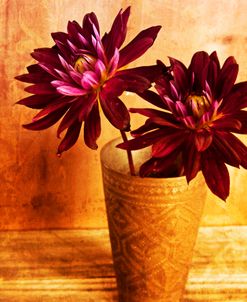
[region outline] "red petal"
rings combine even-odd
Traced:
[[[57,130],[57,137],[60,137],[61,132],[68,128],[77,120],[81,121],[80,122],[84,121],[84,120],[86,116],[90,111],[92,107],[96,100],[94,95],[90,96],[92,97],[82,97],[77,100],[73,103],[68,111],[65,115],[60,124]]]
[[[152,147],[152,156],[155,157],[165,157],[170,154],[175,150],[182,145],[186,137],[185,136],[181,131],[177,132],[178,131],[171,133],[163,137],[161,137],[159,141],[155,143],[154,144]]]
[[[57,155],[61,156],[61,153],[71,148],[76,142],[79,136],[82,123],[77,120],[77,121],[74,122],[68,129],[65,136],[59,145],[57,153]]]
[[[34,121],[38,120],[44,116],[56,111],[61,108],[70,104],[68,103],[74,100],[73,99],[65,97],[66,98],[62,97],[58,99],[57,99],[51,103],[47,105],[47,106],[36,115],[34,116],[33,121]]]
[[[206,52],[202,51],[198,51],[200,52],[195,53],[193,57],[192,58],[189,68],[190,75],[194,74],[194,80],[193,89],[196,93],[198,90],[199,94],[202,90],[205,90],[205,84],[207,77],[209,61],[210,61],[209,56]]]
[[[55,33],[51,33],[51,35],[53,39],[55,42],[58,41],[65,45],[66,45],[67,40],[68,38],[68,34],[63,32],[53,32]]]
[[[53,125],[64,115],[68,108],[68,106],[66,106],[56,111],[51,113],[40,119],[34,122],[27,124],[23,125],[23,127],[29,130],[42,130],[50,127]]]
[[[232,135],[225,132],[220,131],[216,131],[214,135],[214,138],[212,146],[213,150],[218,154],[219,158],[222,158],[224,162],[235,167],[239,167],[240,162],[241,164],[241,159],[238,153],[235,149],[235,145],[232,138]]]
[[[158,127],[156,123],[155,125],[150,119],[147,119],[144,125],[143,125],[136,129],[132,131],[131,130],[131,134],[133,137],[137,137],[144,134],[146,132],[147,132],[151,131],[157,128]]]
[[[200,162],[201,158],[201,153],[197,151],[193,141],[193,137],[191,136],[189,137],[188,137],[186,141],[186,145],[183,151],[183,158],[185,173],[188,184],[193,178],[195,178],[197,174],[200,170],[201,166]]]
[[[83,29],[85,29],[89,32],[93,31],[92,30],[92,24],[94,24],[98,32],[100,31],[99,25],[97,17],[94,12],[90,12],[92,13],[89,13],[84,16],[83,23]]]
[[[161,28],[161,26],[154,26],[156,27],[151,27],[147,29],[142,31],[127,45],[120,51],[120,58],[118,68],[124,66],[133,61],[139,57],[147,51],[147,49],[151,47],[155,40],[159,31]]]
[[[33,73],[44,72],[42,68],[41,68],[39,64],[31,64],[33,65],[29,65],[27,68],[27,70],[29,73]]]
[[[25,88],[24,90],[30,93],[39,95],[43,95],[56,94],[57,92],[55,88],[51,85],[46,83],[41,83],[33,85],[32,85]]]
[[[217,147],[219,147],[219,141],[221,142],[223,146],[228,150],[225,151],[232,154],[232,159],[235,160],[233,159],[240,161],[239,163],[245,168],[247,169],[247,147],[236,137],[233,134],[221,131],[222,132],[218,132],[217,131],[218,135]]]
[[[108,96],[109,98],[112,97],[120,96],[124,91],[125,89],[125,84],[123,80],[119,78],[115,77],[109,79],[104,85],[103,91],[104,89],[104,94]]]
[[[233,114],[233,117],[237,119],[241,124],[241,128],[238,130],[234,129],[236,130],[233,131],[241,134],[247,134],[247,111],[241,110],[235,114]]]
[[[125,86],[123,86],[125,90],[133,92],[142,93],[142,92],[150,87],[150,83],[148,79],[144,77],[134,74],[130,71],[129,70],[125,70],[116,73],[115,77],[122,80],[124,85]]]
[[[210,60],[214,62],[215,63],[217,68],[217,72],[221,71],[220,70],[220,64],[217,54],[217,52],[215,51],[211,53],[210,56]]]
[[[217,92],[216,97],[219,100],[228,94],[232,88],[236,80],[238,73],[238,65],[235,60],[234,57],[229,57],[225,62],[220,72],[219,77],[217,83],[216,90]]]
[[[156,93],[150,90],[147,90],[143,92],[138,94],[141,97],[150,103],[154,105],[163,109],[168,109],[167,105],[163,102],[162,98]]]
[[[247,106],[247,82],[242,82],[235,84],[230,92],[227,96],[223,98],[223,100],[222,104],[220,108],[222,112],[227,113],[231,113],[244,108]]]
[[[71,39],[76,42],[78,38],[78,33],[81,33],[82,35],[82,29],[80,25],[75,21],[71,22],[70,20],[67,25],[67,30],[70,37],[74,39]],[[63,39],[59,39],[61,42],[65,44],[68,38],[68,36],[66,36],[68,35],[60,37]]]
[[[130,72],[133,74],[143,77],[147,79],[152,83],[153,82],[157,79],[162,75],[163,67],[160,65],[153,65],[149,66],[144,66],[128,69],[126,71]]]
[[[28,97],[24,98],[17,102],[15,103],[17,104],[24,105],[30,108],[37,109],[41,109],[43,108],[58,98],[60,98],[60,95],[55,95],[51,94],[53,95],[32,95]]]
[[[32,83],[40,83],[49,82],[53,80],[53,77],[48,74],[47,73],[43,71],[43,72],[32,73],[20,75],[21,76],[16,76],[15,79],[16,79],[23,82]]]
[[[141,177],[160,177],[164,178],[169,177],[176,177],[181,175],[180,173],[183,167],[182,168],[181,162],[179,165],[178,161],[179,163],[178,157],[179,157],[177,152],[174,152],[168,156],[164,158],[152,158],[147,161],[140,167],[140,171],[139,173]]]
[[[179,127],[176,123],[172,114],[165,112],[160,111],[155,109],[141,108],[131,108],[128,110],[132,113],[138,113],[143,115],[149,117],[151,121],[158,124],[159,125],[166,126],[174,128],[179,128]]]
[[[127,24],[130,13],[130,7],[128,7],[123,13],[121,9],[113,22],[110,32],[105,34],[102,40],[108,59],[110,59],[113,55],[115,48],[119,49],[122,45],[126,37],[127,29]]]
[[[129,131],[130,127],[130,118],[129,113],[126,107],[122,101],[118,98],[109,96],[102,91],[100,94],[100,102],[104,113],[107,118],[113,126],[120,130]]]
[[[136,150],[144,148],[151,145],[159,140],[162,135],[164,135],[164,131],[159,129],[145,134],[143,135],[117,145],[117,147],[122,149],[129,150]]]
[[[85,121],[84,130],[84,140],[86,144],[89,148],[97,150],[98,146],[96,142],[96,141],[100,135],[101,131],[100,117],[99,113],[98,104],[97,101],[94,105],[87,118]]]
[[[211,127],[216,129],[218,130],[222,130],[227,131],[225,130],[231,131],[240,130],[242,125],[240,121],[239,120],[234,118],[230,116],[224,116],[224,117],[217,120],[213,121]]]
[[[63,86],[57,87],[57,91],[62,94],[64,95],[73,96],[82,96],[88,93],[88,91],[78,88],[75,87],[71,85],[66,85],[68,86]]]
[[[169,57],[169,58],[171,65],[171,69],[173,73],[174,79],[178,88],[178,90],[182,93],[183,97],[188,91],[189,86],[188,79],[189,78],[188,71],[184,64],[181,62],[173,58]]]
[[[229,174],[226,166],[223,161],[217,158],[215,158],[214,154],[208,152],[204,152],[202,158],[202,171],[206,182],[210,190],[216,195],[220,198],[225,201],[229,194],[229,190],[230,182]]]
[[[197,149],[198,153],[199,152],[205,151],[211,144],[213,139],[211,132],[210,132],[206,130],[204,131],[196,132],[195,137],[195,145]]]
[[[60,65],[60,63],[58,57],[58,51],[53,48],[38,48],[40,49],[35,49],[33,53],[31,53],[31,56],[36,60],[39,62],[43,63],[47,63],[46,62],[54,66],[59,67]]]

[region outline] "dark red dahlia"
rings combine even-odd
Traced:
[[[51,34],[56,44],[51,48],[43,48],[37,49],[30,55],[39,62],[28,67],[28,74],[17,76],[18,80],[34,84],[24,89],[33,95],[19,101],[18,103],[36,109],[42,109],[33,119],[32,123],[23,126],[31,130],[40,130],[50,127],[63,117],[57,131],[57,136],[60,137],[61,132],[68,129],[58,148],[58,155],[72,147],[77,140],[84,121],[84,139],[87,146],[93,149],[97,148],[96,141],[101,131],[99,109],[99,103],[105,115],[112,125],[123,131],[129,131],[130,125],[130,119],[128,111],[119,97],[125,90],[139,93],[150,87],[150,83],[157,74],[158,66],[153,66],[125,69],[123,67],[139,57],[152,45],[160,29],[160,26],[151,27],[139,33],[130,43],[120,50],[126,36],[130,7],[124,11],[120,11],[114,21],[110,32],[105,34],[101,40],[98,21],[94,12],[84,16],[82,27],[75,21],[68,23],[67,29],[68,33],[58,32]]]
[[[247,105],[247,82],[234,84],[238,73],[238,65],[233,57],[228,57],[221,68],[216,52],[209,55],[205,52],[198,52],[194,55],[188,68],[178,60],[170,58],[171,67],[169,72],[157,81],[156,86],[159,95],[151,91],[147,91],[141,94],[143,98],[162,109],[163,110],[149,109],[131,109],[131,112],[139,113],[148,117],[146,123],[138,129],[132,132],[134,139],[118,146],[124,149],[135,150],[152,145],[152,157],[140,167],[140,176],[172,176],[185,175],[188,182],[201,170],[208,186],[214,194],[225,200],[229,194],[229,174],[226,164],[236,167],[242,166],[247,169],[247,148],[233,133],[247,134],[247,111],[243,110]]]

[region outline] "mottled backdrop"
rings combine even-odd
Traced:
[[[0,229],[19,229],[105,227],[106,223],[99,160],[99,151],[94,152],[83,146],[83,138],[68,152],[63,154],[62,158],[57,158],[55,154],[58,143],[55,127],[42,132],[32,132],[21,128],[21,124],[29,122],[34,114],[32,110],[13,105],[17,100],[25,96],[22,84],[14,80],[14,76],[24,72],[24,67],[33,62],[29,54],[35,48],[54,45],[49,32],[66,30],[67,20],[76,20],[80,22],[85,13],[95,11],[99,19],[103,32],[109,29],[111,22],[121,7],[132,5],[128,36],[129,40],[143,28],[159,24],[164,26],[153,47],[137,63],[153,64],[157,58],[167,61],[168,54],[188,63],[193,53],[198,50],[217,51],[222,62],[228,55],[234,55],[240,65],[239,80],[247,79],[247,20],[247,2],[243,0],[187,0],[158,0],[154,1],[144,0],[127,1],[103,0],[41,0],[37,1],[27,0],[0,0],[0,57],[0,166]],[[226,205],[209,193],[203,221],[204,224],[247,224],[247,218],[247,170],[231,170],[232,177],[231,194]],[[103,134],[99,142],[100,147],[109,139],[119,135],[104,119],[103,126]],[[141,106],[143,102],[130,94],[125,98],[128,104]],[[137,125],[138,121],[135,116],[133,124]]]

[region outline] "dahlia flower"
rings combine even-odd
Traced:
[[[28,73],[17,77],[18,80],[34,84],[24,89],[33,95],[22,99],[17,103],[36,109],[42,109],[33,119],[31,123],[23,125],[25,129],[36,130],[46,129],[62,119],[57,131],[58,138],[65,129],[67,131],[58,148],[58,155],[72,147],[78,139],[83,121],[84,123],[84,140],[87,146],[93,149],[97,148],[96,140],[100,135],[101,131],[99,107],[101,107],[106,117],[114,127],[123,131],[130,131],[130,117],[127,109],[119,97],[124,90],[139,93],[150,87],[150,83],[157,75],[158,69],[157,65],[128,69],[124,69],[125,66],[139,57],[152,45],[160,29],[160,26],[151,27],[140,32],[131,42],[121,49],[127,33],[127,23],[130,13],[130,6],[124,11],[120,10],[114,21],[110,31],[101,38],[97,17],[93,12],[85,15],[81,27],[76,21],[68,22],[67,33],[61,32],[51,33],[55,43],[54,47],[35,49],[31,55],[38,63],[27,67]]]
[[[135,150],[152,145],[152,157],[140,167],[140,176],[174,176],[185,175],[188,182],[196,176],[198,171],[202,171],[206,182],[211,191],[219,197],[224,200],[228,197],[230,180],[226,164],[236,167],[242,166],[247,169],[247,147],[232,133],[247,134],[247,111],[243,110],[247,105],[247,82],[242,82],[235,84],[238,72],[238,65],[233,57],[228,57],[221,68],[216,51],[209,55],[202,51],[194,54],[188,69],[182,62],[170,57],[170,71],[155,82],[158,94],[149,90],[141,94],[143,98],[162,109],[130,109],[131,112],[138,113],[148,117],[144,125],[132,132],[134,139],[119,145],[122,149]]]

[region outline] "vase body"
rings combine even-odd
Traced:
[[[169,178],[143,178],[128,175],[127,155],[125,151],[115,148],[116,140],[107,144],[101,151],[101,157],[103,181],[107,214],[114,266],[116,274],[120,302],[179,302],[184,290],[201,217],[206,193],[203,176],[199,174],[188,186],[185,177]],[[135,162],[137,158],[142,162],[145,152],[134,153]]]

